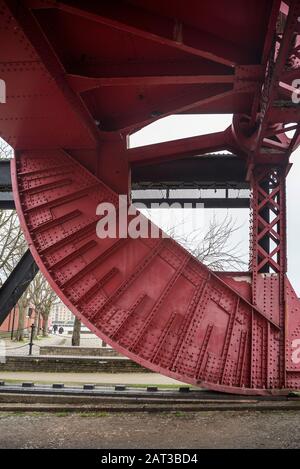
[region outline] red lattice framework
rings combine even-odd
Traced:
[[[254,275],[261,273],[268,273],[285,274],[287,266],[286,253],[286,194],[285,190],[286,168],[282,167],[264,166],[256,166],[253,172],[251,181],[252,191],[251,203],[252,221],[251,231],[252,235],[251,243],[252,249],[250,266]]]
[[[112,2],[35,0],[1,0],[0,5],[0,76],[7,84],[7,103],[0,108],[0,133],[15,149],[12,173],[15,200],[22,227],[37,264],[61,299],[90,329],[121,353],[152,370],[191,384],[228,392],[250,394],[284,393],[300,388],[300,302],[286,276],[286,224],[285,179],[290,168],[289,156],[300,144],[300,108],[295,100],[300,96],[293,79],[299,79],[300,41],[300,1],[228,0],[224,9],[217,0],[162,2],[158,0],[133,0]],[[98,239],[96,232],[98,203],[112,202],[121,218],[118,195],[127,194],[130,200],[131,169],[140,165],[156,167],[157,163],[197,156],[201,174],[201,155],[226,149],[244,162],[252,190],[251,267],[248,273],[219,273],[211,271],[170,238],[124,238],[118,233],[117,239]],[[221,132],[131,149],[127,147],[128,135],[159,118],[174,114],[194,114],[199,113],[230,113],[234,114],[232,126]],[[287,137],[287,131],[294,131],[293,138]]]

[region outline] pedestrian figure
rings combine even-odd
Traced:
[[[56,334],[58,327],[55,323],[53,326],[53,333]]]
[[[60,333],[58,334],[63,334],[64,330],[62,326],[60,327],[58,332]]]

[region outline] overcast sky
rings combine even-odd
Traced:
[[[232,119],[231,115],[193,115],[189,116],[171,116],[156,122],[138,132],[130,138],[130,146],[133,147],[156,143],[163,141],[216,132],[224,129],[231,124]],[[300,189],[300,147],[292,156],[293,166],[287,178],[287,228],[288,250],[288,275],[298,295],[300,296],[300,219],[299,215]],[[214,214],[221,219],[225,216],[227,211],[236,221],[237,225],[241,226],[240,230],[233,236],[233,245],[239,240],[241,241],[241,252],[246,260],[249,249],[249,209],[211,210],[206,208],[198,221],[203,224],[203,232],[206,228],[209,220]],[[157,218],[157,213],[154,220],[163,226],[170,224],[169,218],[165,214],[163,220]]]

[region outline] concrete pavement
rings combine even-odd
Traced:
[[[68,384],[83,384],[85,383],[101,385],[107,384],[158,385],[182,385],[183,383],[156,373],[58,373],[36,372],[10,372],[2,371],[0,374],[0,381],[29,381],[37,383],[56,383],[58,382]]]
[[[29,341],[20,342],[12,341],[8,338],[1,338],[5,345],[6,354],[8,355],[19,356],[28,355],[29,351]],[[57,346],[63,346],[66,340],[65,338],[57,335],[49,335],[49,337],[43,338],[39,338],[38,340],[34,340],[34,344],[32,350],[32,355],[39,355],[39,346],[51,346],[49,345]]]

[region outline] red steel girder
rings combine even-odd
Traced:
[[[285,188],[286,168],[282,167],[264,166],[256,166],[253,172],[251,181],[252,189],[251,207],[252,211],[252,242],[251,265],[253,273],[256,275],[260,272],[272,272],[280,274],[286,274],[286,258],[286,199]]]
[[[155,42],[162,45],[166,45],[209,60],[231,67],[242,61],[247,63],[251,63],[255,53],[250,49],[238,48],[229,41],[222,41],[216,36],[192,27],[182,21],[151,13],[145,9],[121,2],[101,2],[87,1],[74,3],[66,1],[53,1],[49,0],[43,1],[29,0],[28,5],[40,8],[56,8],[62,11],[85,18],[109,27],[115,29]]]
[[[240,277],[236,275],[219,276],[212,272],[169,238],[118,239],[98,239],[95,228],[99,218],[95,215],[97,205],[103,201],[111,201],[118,208],[117,195],[62,151],[18,152],[12,168],[13,183],[17,209],[26,237],[36,261],[52,286],[66,304],[89,328],[122,353],[149,368],[189,383],[229,392],[263,394],[282,387],[279,374],[278,338],[281,334],[281,328],[269,310],[265,311],[251,304],[250,295],[251,276]],[[274,381],[270,380],[267,370],[272,355]],[[268,342],[261,342],[260,333],[266,334]],[[260,353],[260,360],[255,365],[256,373],[252,365]]]
[[[277,92],[280,86],[281,78],[288,63],[290,57],[293,52],[292,45],[294,37],[296,33],[299,22],[298,20],[300,13],[300,3],[296,0],[291,0],[288,8],[287,15],[284,26],[283,33],[277,35],[278,49],[275,44],[271,51],[267,66],[267,70],[266,79],[263,88],[261,100],[262,106],[260,112],[260,123],[256,139],[255,151],[256,153],[263,144],[264,135],[268,127],[269,119]]]
[[[265,44],[263,62],[266,62],[266,71],[264,83],[260,91],[256,94],[252,111],[252,116],[236,118],[235,125],[235,133],[241,140],[244,150],[248,152],[250,173],[255,164],[269,164],[270,149],[278,155],[280,164],[287,164],[289,157],[299,144],[299,135],[300,131],[299,120],[299,108],[293,100],[294,96],[298,97],[298,91],[292,84],[293,80],[300,76],[299,60],[295,59],[295,53],[298,49],[299,35],[300,4],[298,0],[292,0],[288,5],[281,2],[274,2],[273,12],[270,21],[273,25],[273,29],[269,30]],[[285,124],[295,122],[293,129],[295,133],[291,139],[286,136],[287,129]],[[276,28],[274,22],[276,18]]]
[[[148,165],[157,162],[169,161],[212,152],[224,150],[233,150],[236,148],[234,139],[232,137],[231,129],[230,127],[225,131],[199,136],[180,139],[173,141],[167,142],[129,149],[128,152],[128,160],[133,165]]]

